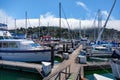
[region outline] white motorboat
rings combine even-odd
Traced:
[[[97,54],[100,55],[106,55],[104,54],[109,55],[111,56],[113,51],[112,48],[113,47],[109,44],[103,44],[101,45],[93,45],[91,51],[91,55]]]
[[[95,73],[94,75],[93,73],[94,79],[95,80],[113,80],[113,79],[100,75]]]
[[[0,26],[0,59],[6,60],[21,61],[27,61],[31,62],[35,61],[33,62],[44,61],[51,61],[51,48],[46,46],[41,46],[40,44],[33,42],[35,41],[24,39],[12,39],[12,37],[8,30],[7,31],[6,26],[4,27],[5,26]],[[58,49],[54,49],[54,53],[56,53]]]
[[[112,60],[111,58],[110,63],[112,70],[113,74],[117,80],[120,80],[120,51],[118,50],[114,50],[112,56]]]
[[[120,60],[116,59],[117,60],[111,60],[110,63],[112,70],[112,72],[114,76],[116,79],[116,80],[120,80]]]

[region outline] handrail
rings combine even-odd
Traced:
[[[72,64],[68,64],[68,65],[57,71],[51,75],[48,76],[43,79],[44,80],[49,80],[53,77],[58,74],[65,69],[71,65]],[[57,75],[57,77],[58,77],[58,76]]]

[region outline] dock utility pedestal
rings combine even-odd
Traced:
[[[42,70],[45,76],[46,75],[47,75],[51,72],[52,66],[50,62],[42,62]]]

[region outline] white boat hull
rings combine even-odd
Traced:
[[[33,62],[44,61],[51,61],[51,53],[53,53],[53,51],[50,50],[52,50],[52,46],[51,48],[46,46],[41,46],[41,44],[37,43],[32,40],[24,39],[13,39],[13,38],[7,29],[7,25],[6,24],[2,24],[1,26],[0,24],[1,29],[0,27],[0,59],[6,60],[19,61],[27,61],[31,62],[35,61]],[[56,54],[57,50],[56,48],[53,48],[54,52],[54,54]]]
[[[94,79],[95,80],[113,80],[113,79],[100,75],[95,73],[94,75],[93,73]]]
[[[111,60],[110,63],[112,70],[113,74],[115,77],[116,78],[119,80],[120,78],[120,61],[118,60]]]
[[[35,52],[23,53],[25,52],[21,53],[0,53],[0,57],[2,60],[6,60],[19,61],[25,61],[32,62],[45,61],[51,61],[51,52],[49,51],[47,52]],[[57,51],[54,51],[55,55]]]

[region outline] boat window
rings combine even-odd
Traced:
[[[102,49],[95,48],[95,50],[105,51],[109,50],[106,48],[104,49],[100,48]]]
[[[7,42],[3,42],[3,48],[7,48],[8,47],[8,43]]]
[[[36,43],[32,43],[31,46],[33,47],[37,47],[41,45],[37,43]]]
[[[0,48],[2,48],[2,43],[0,41]]]
[[[0,39],[3,39],[3,36],[0,36]]]
[[[103,45],[103,47],[106,47],[106,45]]]
[[[9,47],[12,48],[17,48],[18,47],[16,43],[14,42],[9,42]]]
[[[8,36],[4,36],[4,39],[10,39],[10,37]]]

